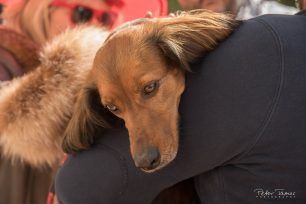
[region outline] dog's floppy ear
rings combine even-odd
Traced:
[[[148,26],[147,29],[153,29],[152,35],[148,37],[149,43],[157,44],[169,63],[174,64],[185,70],[190,70],[189,63],[194,62],[197,58],[201,56],[206,52],[212,50],[219,42],[227,37],[238,23],[233,19],[231,15],[212,12],[205,10],[195,10],[188,12],[183,12],[173,17],[157,19],[154,26]]]
[[[94,130],[98,127],[109,128],[113,122],[114,117],[102,105],[100,101],[100,97],[97,88],[92,84],[88,84],[83,87],[79,93],[73,112],[72,116],[64,133],[64,137],[62,145],[63,150],[67,153],[71,153],[86,149],[93,143],[94,139]]]

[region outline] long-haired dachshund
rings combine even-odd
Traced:
[[[111,126],[112,115],[123,119],[129,134],[131,154],[137,167],[147,172],[152,172],[165,166],[175,158],[178,150],[178,122],[179,118],[178,109],[181,95],[185,87],[185,73],[190,70],[189,64],[193,62],[199,57],[216,47],[218,43],[230,34],[236,24],[235,20],[229,15],[200,10],[196,10],[189,12],[183,12],[175,16],[155,19],[142,19],[123,25],[110,34],[103,45],[97,53],[94,62],[92,71],[88,77],[87,84],[79,94],[74,114],[66,130],[63,146],[66,153],[88,148],[93,140],[91,132],[95,124],[105,127]],[[95,111],[92,102],[96,96],[103,105],[103,110]]]
[[[231,16],[202,10],[196,10],[186,13],[184,12],[173,17],[154,19],[142,19],[123,25],[110,34],[103,45],[97,53],[94,62],[92,71],[88,77],[87,84],[80,92],[73,115],[66,130],[63,145],[64,150],[69,153],[88,148],[93,141],[93,131],[96,125],[104,127],[109,127],[115,124],[118,118],[122,118],[129,133],[131,153],[136,166],[146,172],[152,172],[165,166],[175,158],[178,150],[178,122],[179,118],[178,109],[181,95],[185,87],[185,73],[191,70],[188,65],[207,52],[215,48],[217,44],[231,33],[237,23]],[[191,203],[195,202],[192,180],[188,180],[164,191],[155,199],[153,203]]]

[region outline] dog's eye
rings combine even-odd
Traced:
[[[117,106],[116,106],[112,104],[107,104],[109,105],[105,105],[105,106],[109,111],[114,112],[118,110]]]
[[[143,89],[145,95],[148,95],[152,93],[157,89],[159,84],[158,85],[158,81],[154,81],[144,87],[144,91]]]

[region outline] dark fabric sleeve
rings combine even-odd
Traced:
[[[61,203],[113,203],[119,197],[122,195],[127,186],[127,165],[124,157],[117,150],[102,144],[97,144],[94,148],[81,154],[70,156],[64,164],[58,175],[57,180],[64,181],[69,181],[56,186],[57,196],[61,198]],[[92,183],[96,186],[91,189]],[[64,197],[60,192],[65,192]]]
[[[91,150],[72,156],[59,172],[57,177],[56,188],[59,199],[65,204],[93,203],[113,203],[138,204],[150,203],[157,194],[164,188],[190,177],[224,166],[234,164],[254,147],[263,134],[274,115],[277,104],[279,100],[281,87],[283,86],[283,52],[279,38],[274,31],[261,20],[254,19],[245,22],[224,42],[215,50],[192,66],[194,72],[186,75],[186,88],[180,104],[181,119],[179,152],[176,159],[163,169],[154,173],[147,174],[136,169],[130,156],[127,132],[123,130],[115,130],[102,134],[96,145]],[[87,195],[88,202],[83,202],[83,195]],[[121,156],[113,157],[112,151]],[[100,200],[96,199],[97,194]],[[97,152],[102,152],[98,156]]]

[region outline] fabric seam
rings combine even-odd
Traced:
[[[222,174],[222,168],[219,168],[217,173],[220,187],[223,189],[223,194],[224,204],[225,204],[229,203],[227,201],[227,197],[225,189],[225,185],[224,178]]]
[[[280,58],[280,75],[279,84],[276,90],[276,92],[273,98],[272,102],[271,107],[266,117],[265,121],[263,121],[263,125],[260,129],[253,144],[250,145],[245,152],[242,153],[242,154],[237,160],[241,159],[249,153],[251,152],[261,139],[270,123],[271,122],[279,102],[283,86],[285,76],[284,57],[283,52],[283,48],[280,37],[278,36],[276,31],[275,31],[271,25],[270,25],[265,21],[261,19],[253,19],[264,26],[271,33],[273,37],[279,52]]]

